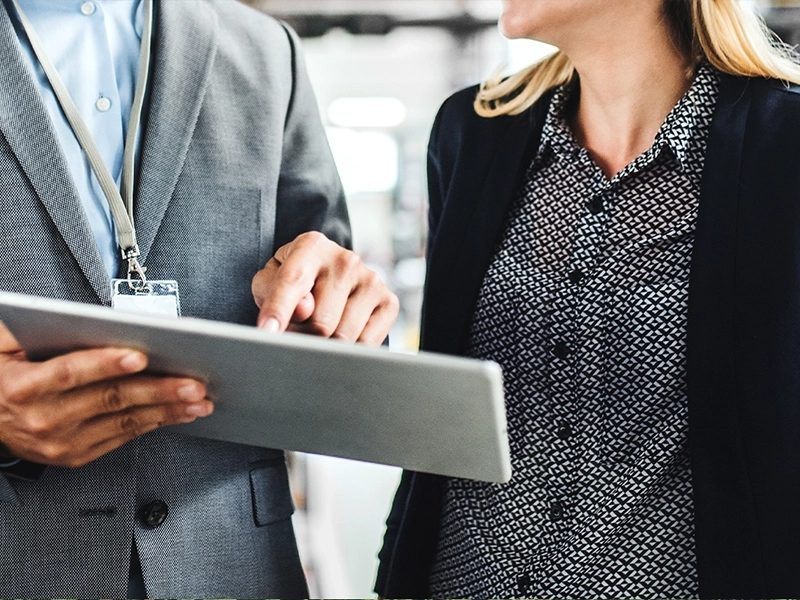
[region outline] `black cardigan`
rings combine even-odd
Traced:
[[[723,76],[708,142],[690,276],[687,341],[688,351],[689,429],[696,526],[696,549],[701,597],[800,597],[800,150],[800,90],[774,81]],[[423,310],[422,349],[460,355],[480,286],[502,229],[507,209],[538,146],[550,98],[549,94],[522,115],[485,119],[476,115],[471,105],[477,91],[473,88],[457,93],[445,102],[434,125],[429,151],[430,230],[425,304]],[[388,598],[429,596],[428,580],[437,541],[441,504],[441,477],[405,471],[389,517],[375,591]]]

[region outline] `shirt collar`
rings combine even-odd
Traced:
[[[703,61],[698,68],[693,82],[689,89],[667,116],[658,131],[652,147],[633,162],[638,163],[642,160],[658,155],[666,146],[671,152],[681,169],[685,171],[692,168],[691,143],[698,131],[707,127],[719,81],[718,72],[709,64]],[[548,149],[559,157],[573,159],[580,153],[580,148],[567,122],[567,114],[579,82],[575,80],[555,89],[544,124],[540,147],[540,153]]]
[[[719,80],[717,73],[708,63],[701,63],[690,88],[668,115],[658,132],[653,147],[659,147],[668,146],[683,170],[689,170],[692,166],[692,157],[690,153],[691,143],[698,133],[708,126]]]
[[[545,119],[540,146],[540,153],[548,149],[557,156],[565,158],[574,158],[579,150],[577,141],[567,123],[566,117],[570,99],[574,97],[574,92],[578,85],[576,80],[556,87]]]

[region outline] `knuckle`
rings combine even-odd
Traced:
[[[282,269],[281,276],[285,283],[291,286],[296,286],[303,282],[305,274],[303,270],[295,266],[286,266]]]
[[[65,452],[65,448],[60,444],[56,442],[48,442],[42,443],[38,446],[38,453],[44,457],[46,463],[51,464],[62,463],[62,464],[69,460]]]
[[[363,284],[368,290],[372,291],[376,291],[383,290],[385,287],[381,278],[376,272],[369,270],[363,278]]]
[[[359,256],[351,251],[342,251],[344,252],[339,252],[335,260],[336,267],[339,271],[350,272],[360,270],[362,266],[362,262]]]
[[[53,375],[55,382],[63,389],[70,389],[77,386],[78,378],[75,370],[73,366],[69,361],[62,360],[55,363],[55,369]]]
[[[123,432],[130,435],[137,436],[141,426],[139,421],[132,413],[124,413],[118,417],[118,429]]]
[[[162,426],[168,424],[168,420],[162,415],[154,421],[144,419],[139,415],[135,413],[125,413],[119,417],[118,426],[119,430],[132,439],[140,436],[152,430]]]
[[[38,414],[30,414],[24,419],[23,430],[30,436],[38,439],[45,438],[52,433],[53,427],[52,421]]]
[[[102,396],[102,405],[106,412],[109,413],[117,412],[123,408],[124,402],[121,388],[119,382],[114,382],[105,387]]]
[[[88,459],[81,457],[75,456],[71,456],[60,459],[61,464],[68,468],[74,469],[85,466],[89,461]]]
[[[297,241],[304,245],[315,246],[322,244],[328,241],[326,236],[320,232],[316,231],[310,231],[302,233],[298,236]]]
[[[388,311],[394,314],[398,314],[400,309],[400,303],[399,299],[397,295],[391,292],[389,292],[385,301],[384,305]]]
[[[323,315],[313,315],[308,324],[310,330],[313,334],[324,337],[330,337],[335,333],[338,323],[328,315],[321,314]]]
[[[372,334],[364,335],[357,341],[367,346],[377,347],[382,345],[385,336],[381,337],[374,334],[374,333]]]
[[[5,403],[11,405],[20,405],[26,402],[27,397],[25,385],[19,378],[3,377],[0,381],[0,392]]]
[[[337,329],[334,333],[329,336],[333,339],[344,341],[354,341],[354,336],[348,334],[348,332]]]

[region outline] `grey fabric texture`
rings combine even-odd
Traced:
[[[6,477],[0,475],[0,503],[19,504],[19,499],[13,487]]]
[[[277,22],[238,3],[226,0],[164,0],[157,2],[153,61],[138,177],[135,218],[140,247],[149,277],[179,281],[183,315],[252,324],[258,314],[249,290],[252,277],[278,247],[305,231],[319,230],[344,246],[351,244],[343,194],[293,33]],[[289,519],[292,509],[282,452],[192,438],[157,430],[80,469],[48,468],[37,482],[0,476],[0,597],[122,597],[126,594],[132,539],[136,541],[149,597],[298,597],[308,595]],[[53,130],[19,46],[14,26],[5,8],[0,10],[0,289],[87,302],[109,304],[110,284]],[[154,500],[164,501],[170,509],[163,525],[147,530],[135,516],[141,507]]]

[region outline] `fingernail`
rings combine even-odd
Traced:
[[[260,320],[258,326],[262,329],[268,332],[272,333],[276,333],[280,331],[280,324],[278,320],[274,318],[265,318],[267,319]]]
[[[139,371],[145,367],[147,362],[146,356],[138,352],[134,352],[128,354],[120,360],[120,364],[126,371]]]
[[[203,399],[204,395],[204,391],[201,385],[197,383],[191,383],[179,388],[177,394],[179,399],[188,402],[197,402]]]
[[[197,417],[204,417],[210,415],[213,411],[213,406],[210,402],[203,403],[193,404],[187,407],[185,412],[189,415]]]

